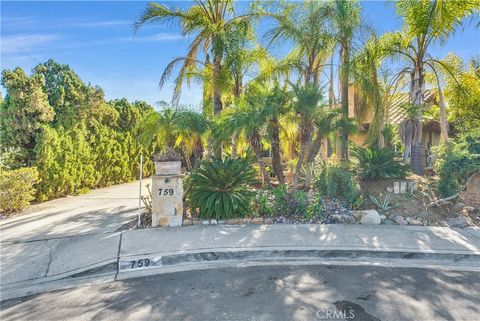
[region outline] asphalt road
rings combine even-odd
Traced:
[[[138,201],[139,185],[138,181],[94,190],[82,195],[64,197],[35,205],[28,209],[28,214],[0,220],[0,242],[20,242],[82,235],[87,234],[96,234],[115,231],[125,223],[135,218],[138,213]],[[151,178],[146,178],[143,182],[143,194],[147,195],[146,183],[151,185]]]
[[[401,268],[326,266],[272,266],[266,267],[231,268],[160,275],[58,291],[2,302],[0,320],[139,320],[223,320],[227,321],[246,320],[280,321],[285,320],[329,320],[394,321],[417,320],[427,321],[450,320],[477,320],[480,313],[480,273]]]

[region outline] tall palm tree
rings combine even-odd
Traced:
[[[405,59],[407,65],[399,73],[410,75],[410,104],[424,107],[425,79],[426,68],[436,71],[437,68],[444,68],[448,73],[448,67],[441,61],[432,57],[429,52],[433,44],[443,44],[462,22],[467,17],[480,10],[480,0],[451,1],[443,0],[423,0],[419,1],[407,0],[396,0],[397,12],[403,19],[404,25],[402,32],[387,33],[382,38],[386,48],[393,56]],[[415,118],[415,126],[407,126],[414,131],[405,137],[412,136],[412,143],[404,141],[405,149],[411,153],[413,171],[419,174],[423,172],[421,161],[422,146],[423,108],[418,108],[419,112]],[[448,141],[448,135],[445,107],[442,103],[441,109],[442,141]]]
[[[277,21],[277,25],[268,31],[265,35],[271,44],[281,40],[288,40],[293,43],[293,47],[286,59],[292,68],[296,70],[305,83],[319,85],[322,71],[325,65],[325,61],[330,55],[333,48],[334,40],[332,36],[326,32],[327,17],[327,13],[325,5],[317,1],[308,1],[304,3],[290,4],[284,7],[280,13],[270,14]]]
[[[329,15],[331,22],[330,26],[332,27],[331,33],[336,41],[339,48],[340,70],[339,77],[341,90],[340,93],[341,107],[345,117],[348,117],[349,98],[348,93],[350,74],[350,68],[352,51],[354,36],[361,26],[361,21],[360,8],[357,0],[334,0],[329,3]],[[343,128],[341,136],[341,151],[343,159],[348,159],[348,128]]]
[[[221,87],[220,79],[223,53],[227,39],[225,35],[229,28],[242,21],[247,21],[250,14],[235,16],[233,0],[195,0],[193,5],[186,9],[170,8],[164,5],[152,2],[148,3],[144,11],[134,25],[135,33],[146,24],[153,23],[168,23],[176,20],[180,22],[183,35],[194,35],[193,40],[185,57],[180,57],[176,58],[169,63],[163,73],[160,82],[160,86],[163,86],[171,74],[173,70],[178,64],[183,63],[175,82],[174,101],[178,101],[181,89],[182,83],[190,71],[194,70],[196,64],[205,64],[198,60],[198,52],[202,48],[205,53],[210,53],[212,58],[213,95],[214,115],[218,114],[222,110]]]

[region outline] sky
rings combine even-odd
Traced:
[[[12,69],[19,66],[29,73],[34,66],[51,59],[63,64],[69,64],[84,82],[103,87],[107,99],[112,99],[126,97],[129,101],[144,100],[153,105],[160,101],[170,101],[173,85],[170,81],[159,91],[158,82],[165,67],[173,58],[185,55],[191,38],[182,36],[178,24],[160,25],[148,25],[134,36],[132,25],[146,6],[146,2],[137,1],[7,1],[1,0],[1,69]],[[437,57],[443,57],[449,52],[453,51],[463,59],[467,59],[480,53],[480,29],[475,27],[475,23],[468,23],[441,47],[437,46],[431,53]],[[382,1],[361,1],[363,19],[380,34],[388,31],[401,30],[402,20],[395,15],[394,4]],[[197,105],[201,102],[202,86],[193,82],[190,87],[184,86],[180,102],[189,105]],[[188,7],[190,2],[163,1],[168,7]],[[269,21],[259,24],[258,33],[261,39],[263,33],[271,26]],[[288,49],[282,46],[272,49],[274,55],[280,56]],[[249,3],[239,2],[240,9],[245,8]],[[0,87],[1,94],[5,95],[5,89]]]

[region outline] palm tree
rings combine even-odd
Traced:
[[[208,131],[210,126],[208,120],[203,114],[188,110],[175,110],[171,108],[166,108],[159,112],[153,110],[148,112],[139,125],[139,141],[144,145],[149,147],[153,141],[163,150],[171,149],[175,148],[180,151],[183,156],[188,169],[190,170],[197,166],[199,160],[203,159],[203,145],[202,136]]]
[[[313,1],[307,1],[305,4],[286,5],[282,12],[277,14],[269,14],[277,20],[277,25],[268,31],[265,36],[270,40],[270,44],[274,43],[280,40],[288,40],[293,43],[293,47],[286,59],[286,65],[290,65],[303,79],[305,84],[311,83],[318,85],[320,81],[321,73],[325,65],[325,61],[330,55],[334,43],[333,38],[330,34],[326,32],[327,14],[326,8],[321,2]]]
[[[146,24],[151,23],[167,23],[178,20],[182,27],[182,33],[185,35],[194,35],[194,38],[185,57],[177,57],[168,64],[163,73],[160,82],[160,87],[162,87],[171,74],[173,70],[179,63],[183,63],[179,73],[175,81],[175,89],[173,99],[177,103],[181,90],[182,83],[189,73],[194,70],[196,64],[204,65],[204,62],[197,60],[199,50],[202,48],[205,53],[210,53],[212,58],[213,97],[214,113],[216,116],[222,110],[221,87],[220,78],[222,66],[222,59],[226,41],[229,41],[225,36],[226,32],[237,23],[248,20],[249,14],[239,16],[235,16],[233,0],[195,0],[193,5],[184,10],[176,8],[172,9],[164,5],[152,2],[148,3],[144,11],[134,25],[135,33]]]
[[[297,121],[299,125],[300,149],[296,166],[292,179],[292,189],[296,191],[299,177],[307,153],[310,149],[312,139],[312,135],[314,131],[314,119],[319,110],[319,104],[323,96],[319,87],[314,84],[308,84],[304,86],[295,85],[291,83],[295,96],[295,100],[292,105],[292,108],[298,120]]]
[[[331,20],[331,25],[332,29],[331,34],[336,41],[339,48],[340,70],[339,78],[341,88],[340,93],[341,107],[345,117],[348,117],[349,98],[348,93],[350,73],[350,69],[353,41],[355,34],[361,26],[361,21],[360,8],[356,0],[336,0],[329,3],[329,16]],[[343,159],[348,159],[348,128],[343,128],[341,136],[341,155]]]
[[[480,7],[480,0],[452,1],[440,0],[430,1],[424,0],[420,1],[400,0],[397,3],[397,12],[403,19],[404,27],[402,32],[387,33],[382,38],[386,50],[390,52],[392,56],[402,58],[407,61],[407,65],[398,73],[410,75],[410,101],[412,105],[424,106],[425,81],[426,69],[430,69],[436,73],[437,68],[442,68],[449,72],[448,67],[441,61],[432,57],[429,53],[430,47],[436,43],[443,44],[465,18],[475,13]],[[419,174],[423,173],[421,161],[423,117],[420,111],[414,119],[415,126],[403,124],[404,130],[409,129],[414,131],[410,133],[405,133],[405,137],[412,137],[412,142],[404,141],[406,151],[405,158],[411,150],[412,167],[414,171]],[[448,141],[448,135],[445,106],[441,104],[442,141]],[[417,109],[423,112],[423,107]]]
[[[237,108],[226,110],[226,112],[218,122],[217,139],[222,139],[226,137],[230,137],[234,132],[238,132],[244,135],[253,151],[261,170],[264,182],[268,187],[272,187],[270,177],[263,159],[263,152],[262,139],[266,134],[269,110],[264,108],[267,95],[264,87],[252,84],[247,90],[243,98],[241,103]]]

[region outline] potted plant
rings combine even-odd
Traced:
[[[154,156],[155,170],[155,175],[179,175],[181,172],[181,158],[180,154],[176,153],[172,148],[168,148]]]

